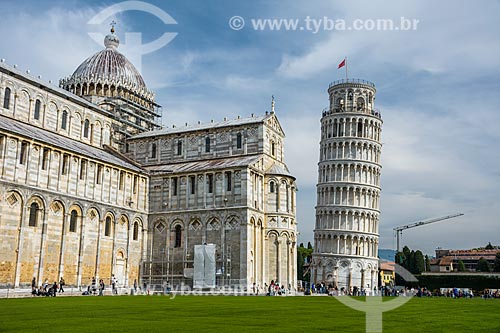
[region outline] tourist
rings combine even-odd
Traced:
[[[133,284],[134,290],[135,295],[137,292],[138,282],[137,284],[137,279],[134,280],[134,286]]]
[[[100,279],[99,284],[99,292],[98,296],[103,296],[104,288],[105,290],[105,285],[102,279]]]
[[[34,276],[31,283],[32,291],[32,292],[35,291],[36,287],[36,279]]]
[[[55,297],[56,297],[57,292],[58,288],[57,281],[54,281],[54,282],[51,288],[52,290],[52,296]]]
[[[112,294],[117,294],[117,281],[113,273],[111,279],[112,290]]]
[[[64,291],[63,287],[65,284],[65,279],[64,281],[63,277],[61,277],[59,283],[59,292],[62,293],[60,292],[64,293]]]
[[[92,283],[91,281],[92,290],[92,294],[94,294],[95,296],[96,292],[96,281],[95,277],[92,277]]]

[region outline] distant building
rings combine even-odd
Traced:
[[[431,272],[450,272],[457,271],[459,266],[459,261],[463,261],[466,271],[475,272],[476,270],[477,264],[480,258],[484,258],[489,263],[490,267],[493,267],[496,255],[496,254],[500,252],[500,249],[484,250],[486,249],[474,250],[448,250],[438,249],[436,252],[436,259],[431,260]]]
[[[385,286],[394,286],[395,282],[395,262],[391,261],[381,261],[379,265],[379,276],[380,286],[384,287]]]

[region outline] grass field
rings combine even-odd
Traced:
[[[295,332],[304,331],[365,332],[365,318],[363,313],[348,308],[332,297],[262,297],[210,296],[178,296],[174,299],[164,296],[111,296],[101,297],[89,296],[84,297],[31,298],[17,299],[0,299],[0,332],[157,332],[196,331],[200,332],[213,331],[236,332],[252,331]],[[414,298],[400,308],[383,314],[383,332],[474,332],[495,333],[500,332],[500,300],[486,299],[476,299]]]

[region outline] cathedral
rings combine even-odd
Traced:
[[[78,287],[89,285],[93,277],[107,281],[114,275],[122,287],[140,284],[177,286],[182,283],[197,288],[263,285],[273,280],[292,288],[296,287],[296,184],[284,161],[284,132],[276,115],[273,100],[270,112],[245,118],[237,117],[220,121],[166,128],[160,125],[161,109],[136,68],[119,50],[119,40],[113,30],[104,40],[105,48],[85,60],[71,76],[60,80],[58,87],[0,61],[0,286],[28,287],[34,278],[37,283],[58,281],[63,276],[67,285]]]

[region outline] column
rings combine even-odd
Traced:
[[[66,222],[69,217],[69,213],[64,213],[66,214],[63,214],[62,228],[61,233],[61,240],[59,258],[59,263],[58,268],[59,272],[58,276],[58,280],[63,276],[64,272],[64,257],[66,241],[65,242],[66,235],[65,230],[66,226]]]
[[[82,211],[82,216],[80,216],[80,240],[78,257],[77,268],[77,286],[80,287],[82,283],[82,265],[83,259],[84,243],[85,227],[83,222],[84,218],[83,216],[83,212]]]
[[[44,210],[41,210],[40,214],[43,220],[42,225],[41,238],[39,254],[37,271],[37,282],[42,281],[43,277],[44,253],[45,255],[45,246],[47,235],[47,216],[46,209],[42,209]],[[37,264],[35,261],[35,265]]]
[[[98,228],[97,239],[97,243],[96,260],[94,277],[95,277],[98,282],[99,274],[100,254],[100,246],[101,230],[101,226],[104,222],[105,224],[105,216],[100,222],[98,219]]]
[[[338,288],[338,268],[340,267],[336,266],[334,268],[334,287],[337,288]]]

